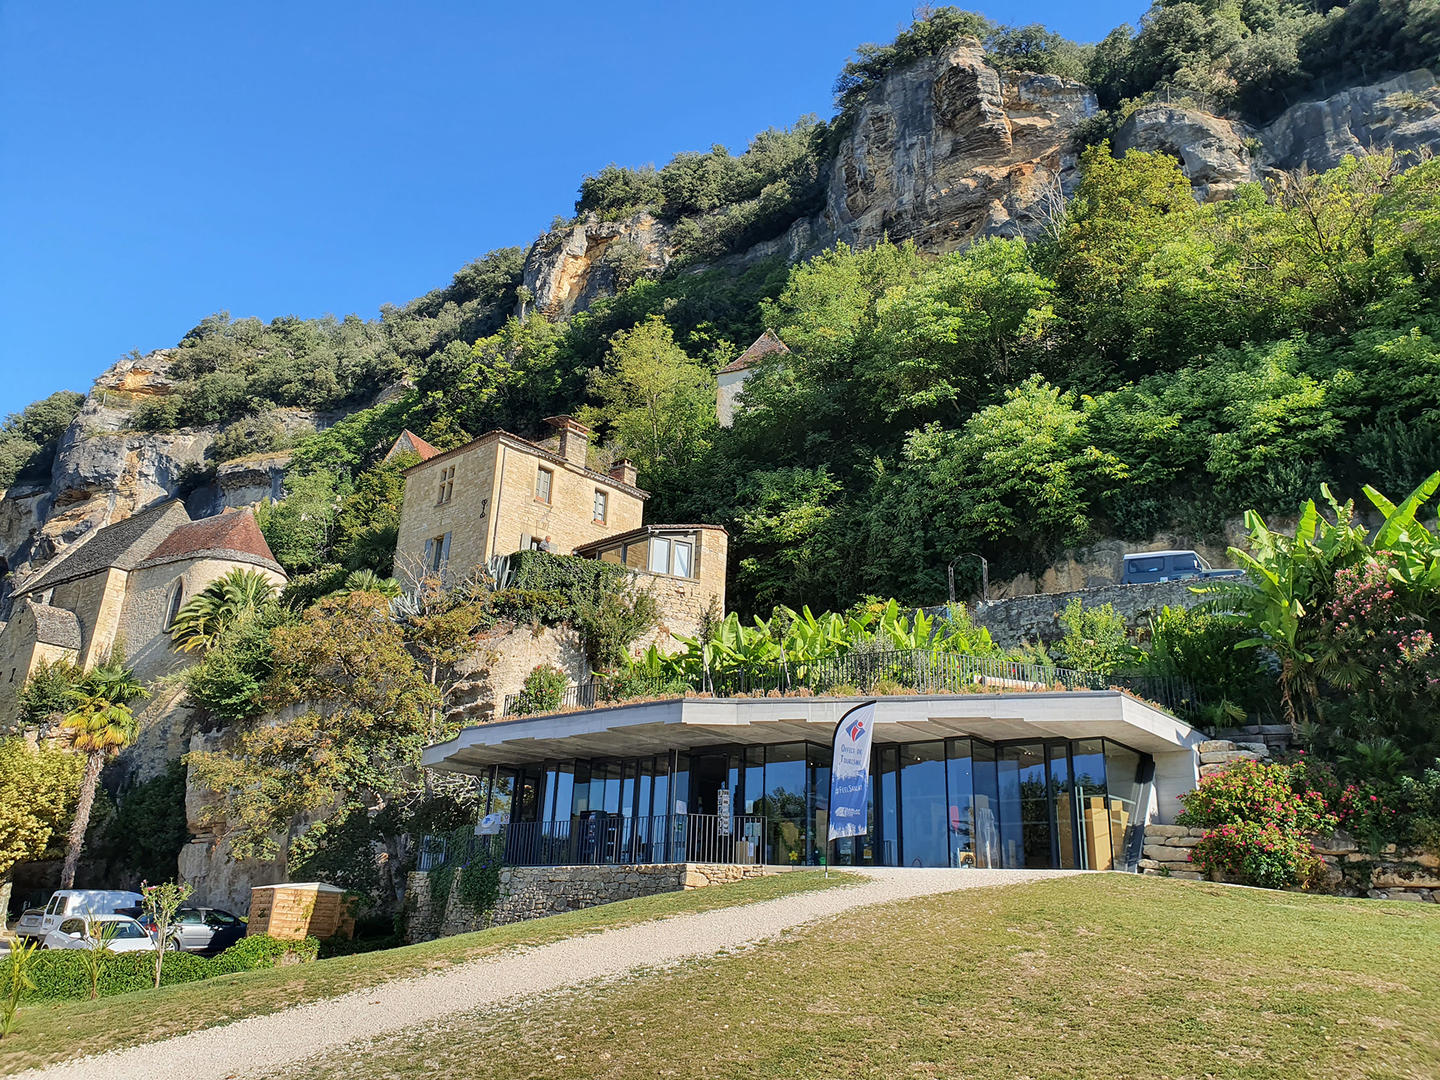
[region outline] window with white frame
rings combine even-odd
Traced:
[[[594,496],[593,515],[594,523],[605,524],[607,520],[608,502],[608,496],[606,492],[600,489],[595,489]]]
[[[652,537],[650,543],[648,568],[650,572],[660,574],[669,574],[670,540],[663,537]]]
[[[438,493],[437,504],[446,504],[452,499],[456,467],[452,465],[441,471]]]
[[[675,539],[672,543],[672,555],[671,572],[674,576],[688,578],[692,576],[693,553],[693,544]]]
[[[671,537],[652,536],[649,541],[648,569],[651,573],[688,578],[694,577],[694,542]]]

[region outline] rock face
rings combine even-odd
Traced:
[[[1259,171],[1249,148],[1255,144],[1252,131],[1243,124],[1181,107],[1157,104],[1138,109],[1124,121],[1114,139],[1114,149],[1119,153],[1134,149],[1149,153],[1162,152],[1177,158],[1202,202],[1229,197],[1238,185],[1258,178]]]
[[[1267,164],[1286,170],[1305,168],[1316,172],[1337,166],[1346,154],[1361,154],[1369,150],[1388,148],[1410,153],[1440,150],[1440,91],[1430,70],[1417,70],[1375,84],[1351,88],[1321,100],[1296,104],[1259,132]]]
[[[979,42],[970,39],[948,53],[895,73],[874,89],[855,114],[852,128],[842,141],[829,179],[825,224],[832,237],[855,246],[871,246],[887,235],[893,240],[913,239],[924,250],[948,252],[988,236],[1018,235],[1035,230],[1056,209],[1074,177],[1076,158],[1070,144],[1075,127],[1099,108],[1092,92],[1078,83],[1052,76],[1024,74],[1004,75],[986,64]]]
[[[523,282],[532,295],[535,308],[548,318],[560,318],[586,308],[598,298],[611,295],[616,291],[617,273],[614,262],[604,257],[615,244],[631,245],[643,260],[646,269],[658,272],[668,265],[671,255],[668,239],[669,229],[651,214],[641,211],[623,222],[601,221],[592,213],[586,221],[544,234],[531,248],[524,265]]]

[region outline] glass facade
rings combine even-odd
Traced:
[[[483,810],[509,814],[507,853],[515,863],[715,861],[803,865],[807,864],[1029,868],[1136,869],[1154,765],[1150,757],[1109,739],[991,741],[962,737],[873,746],[867,834],[826,845],[830,764],[829,745],[801,742],[754,746],[720,746],[637,758],[579,759],[491,770],[481,784]]]

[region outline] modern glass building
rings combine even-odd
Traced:
[[[1109,691],[878,698],[871,766],[867,835],[827,844],[831,735],[836,722],[858,699],[687,699],[508,721],[474,727],[425,753],[428,768],[473,773],[481,780],[483,805],[490,827],[503,832],[507,859],[519,865],[684,862],[1029,868],[1135,869],[1146,822],[1162,820],[1164,800],[1195,786],[1198,734],[1174,717],[1122,693]]]

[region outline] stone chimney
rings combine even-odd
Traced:
[[[545,422],[558,429],[560,436],[559,453],[567,462],[582,468],[586,467],[590,429],[568,414],[547,418]]]
[[[631,486],[636,486],[638,477],[637,469],[632,461],[627,458],[623,458],[614,462],[609,470],[609,477]]]

